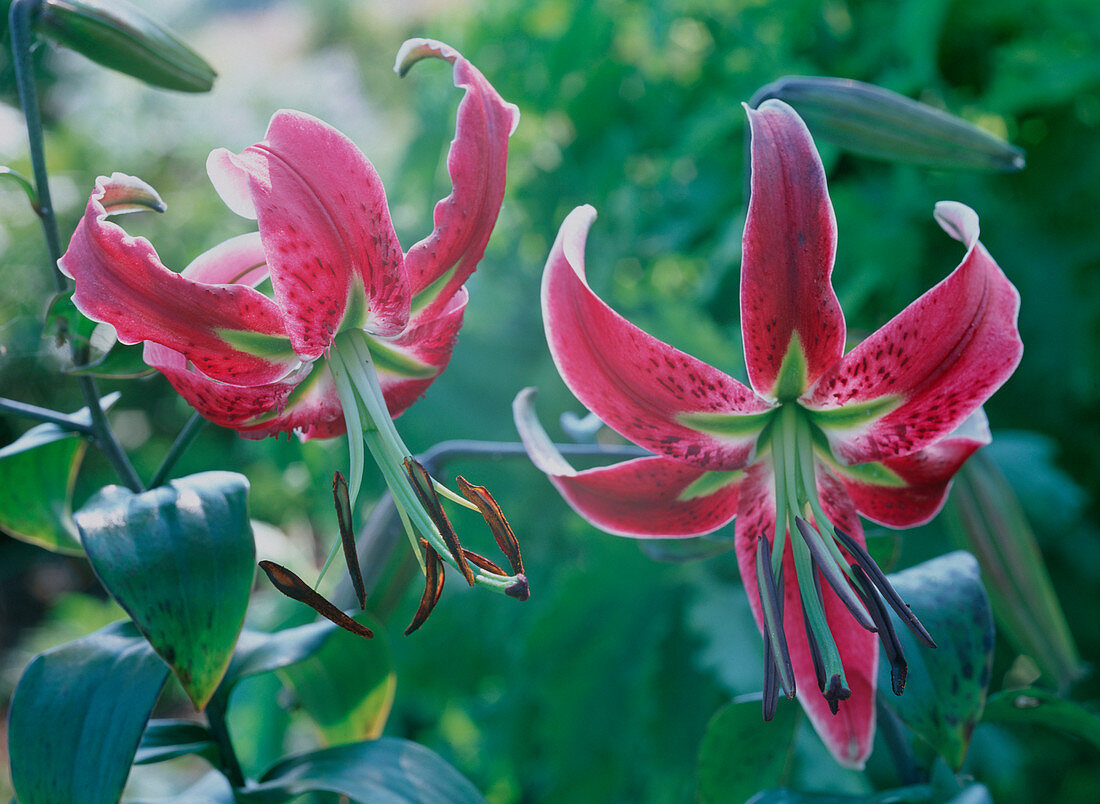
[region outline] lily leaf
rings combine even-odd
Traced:
[[[241,631],[229,667],[224,676],[218,695],[227,695],[234,684],[245,677],[280,669],[302,661],[316,653],[339,628],[327,620],[270,633],[246,628]]]
[[[105,488],[92,498],[74,517],[93,568],[107,590],[131,616],[137,626],[174,671],[197,708],[204,708],[227,669],[242,624],[254,575],[255,550],[247,510],[248,481],[241,475],[227,472],[207,472],[172,481],[168,485],[139,494],[117,486]]]
[[[184,720],[153,720],[148,723],[134,759],[136,765],[157,763],[190,754],[199,755],[213,763],[218,760],[219,750],[207,728],[200,724]]]
[[[719,710],[708,725],[700,747],[698,766],[699,800],[703,804],[741,804],[762,787],[782,783],[799,715],[798,707],[780,704],[772,721],[767,723],[762,720],[760,700],[752,701],[736,701]]]
[[[425,747],[404,739],[384,738],[376,740],[337,746],[289,758],[277,764],[264,775],[259,784],[238,793],[240,800],[260,804],[274,804],[308,792],[325,791],[344,795],[357,802],[416,802],[420,804],[484,804],[485,800],[474,786],[439,756]]]
[[[9,718],[9,752],[13,785],[20,803],[27,804],[79,801],[88,804],[113,804],[119,800],[149,714],[167,678],[169,670],[131,623],[122,621],[37,656],[26,669],[13,696]]]
[[[905,691],[900,697],[880,692],[883,701],[913,731],[932,746],[951,768],[958,771],[965,757],[972,731],[981,716],[991,672],[994,640],[994,629],[990,604],[980,580],[977,561],[969,553],[957,551],[889,576],[891,583],[932,635],[939,647],[932,649],[913,636],[893,612],[894,623],[909,669]],[[890,690],[890,664],[881,662],[879,666],[879,690]]]
[[[1003,691],[991,696],[987,702],[982,719],[983,722],[1010,724],[1029,724],[1042,725],[1068,734],[1088,742],[1100,750],[1100,716],[1076,703],[1044,690],[1031,688]]]
[[[376,637],[368,641],[342,629],[336,629],[313,655],[280,671],[280,675],[294,689],[303,708],[317,724],[326,743],[336,744],[380,737],[391,708],[396,688],[396,678],[390,646],[383,630],[366,615],[361,614],[355,618],[373,628]]]
[[[0,450],[0,487],[6,491],[0,498],[0,528],[13,537],[37,545],[53,552],[76,555],[83,553],[72,519],[71,500],[77,472],[86,447],[86,441],[78,435],[53,424],[42,424],[31,429],[17,440]],[[101,407],[108,410],[118,399],[121,394],[113,393],[100,400]],[[86,407],[73,415],[81,423],[90,424],[90,415]]]

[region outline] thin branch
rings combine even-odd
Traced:
[[[84,422],[71,415],[62,413],[54,410],[0,397],[0,411],[11,413],[38,421],[52,423],[68,431],[85,435],[93,435],[94,431],[91,425]]]
[[[191,443],[201,430],[206,421],[196,411],[181,430],[149,484],[149,488],[156,488],[163,485],[179,458]]]

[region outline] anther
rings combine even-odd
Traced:
[[[499,506],[485,487],[471,484],[463,476],[457,476],[456,481],[462,494],[477,507],[491,531],[499,547],[508,560],[514,576],[524,574],[523,562],[518,542],[512,529]]]
[[[802,517],[795,517],[795,523],[809,549],[814,562],[827,582],[862,628],[872,632],[876,631],[875,624],[857,596],[850,587],[846,578],[825,544],[822,535]]]
[[[772,573],[770,546],[765,536],[761,536],[757,543],[756,569],[761,608],[762,622],[765,638],[771,642],[773,655],[781,683],[788,698],[793,698],[796,692],[796,688],[791,660],[783,626],[783,611],[782,596],[777,590],[775,578]]]
[[[850,536],[839,529],[834,529],[837,537],[865,572],[869,580],[881,593],[884,599],[906,624],[915,635],[931,648],[937,647],[934,640],[893,587],[877,564],[864,549]]]
[[[344,555],[355,593],[361,609],[365,609],[366,594],[356,548],[352,520],[352,512],[346,480],[338,470],[334,475],[333,482],[333,492],[341,539]]]
[[[475,578],[453,528],[442,507],[429,474],[421,464],[412,457],[404,459],[404,465],[411,484],[419,500],[438,530],[443,540],[461,573],[471,587],[475,585]]]
[[[420,545],[425,555],[425,588],[417,610],[412,621],[404,632],[407,637],[419,628],[425,622],[440,598],[445,578],[444,563],[437,551],[424,539],[419,539]]]
[[[370,629],[356,621],[313,589],[294,573],[281,565],[266,560],[259,562],[259,566],[264,570],[272,584],[284,595],[307,605],[338,626],[358,635],[369,638],[373,636]]]
[[[852,564],[851,567],[855,581],[855,590],[863,600],[879,628],[879,635],[887,659],[891,667],[891,688],[895,695],[901,695],[904,690],[907,676],[907,663],[904,658],[901,644],[894,629],[892,621],[878,593],[861,567],[857,564]]]

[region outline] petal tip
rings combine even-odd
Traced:
[[[964,244],[968,249],[973,247],[979,238],[980,232],[979,218],[976,212],[967,205],[954,201],[941,201],[936,203],[934,210],[934,217],[939,224],[950,236]]]
[[[167,206],[153,187],[138,177],[115,171],[109,177],[101,176],[97,178],[92,197],[102,208],[105,215],[115,215],[148,210],[159,212],[166,212]]]
[[[395,57],[394,72],[400,77],[404,77],[415,63],[425,58],[434,57],[445,60],[453,64],[460,55],[454,48],[436,40],[424,38],[411,38],[403,43]]]

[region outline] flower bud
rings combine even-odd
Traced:
[[[1021,170],[1025,165],[1024,152],[1019,148],[960,118],[878,86],[847,79],[824,77],[786,76],[760,89],[750,103],[754,108],[767,99],[774,98],[786,102],[798,112],[814,135],[847,150],[869,157],[917,164],[940,169],[967,169],[1010,172]]]
[[[132,76],[154,86],[188,92],[203,92],[211,90],[216,73],[209,64],[165,28],[122,0],[44,0],[35,20],[35,30],[37,34],[78,52],[101,65]]]

